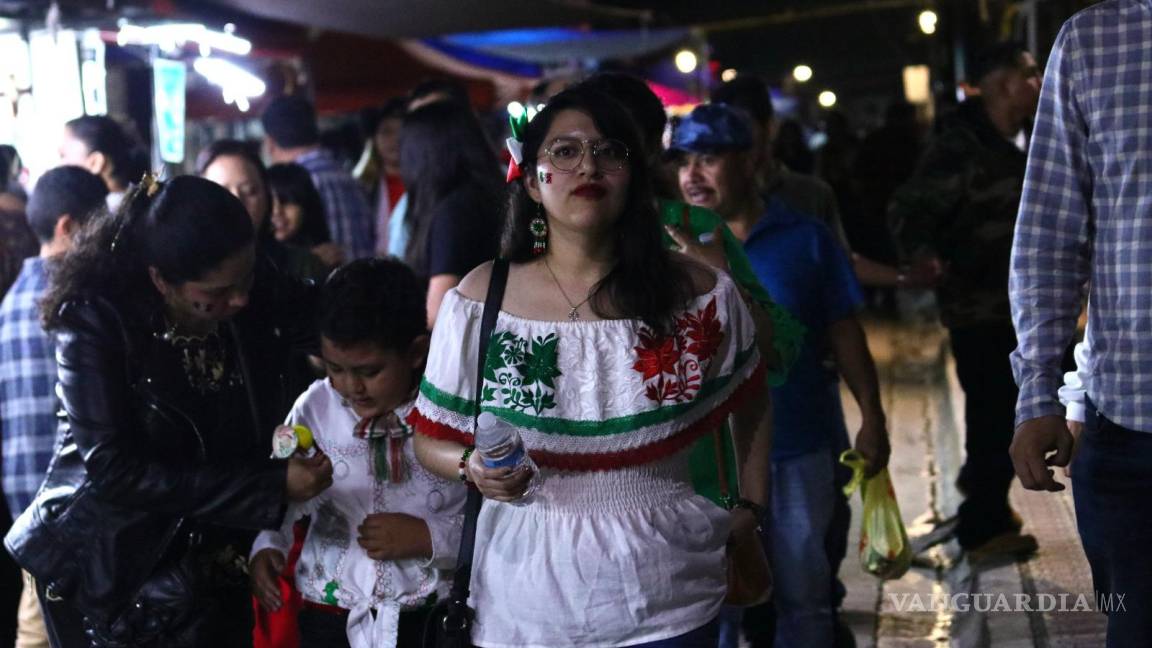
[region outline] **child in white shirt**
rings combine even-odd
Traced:
[[[459,544],[465,486],[433,475],[416,462],[405,418],[412,408],[428,350],[424,290],[410,269],[393,259],[364,259],[348,264],[334,273],[324,285],[320,316],[321,350],[328,377],[315,383],[299,397],[286,423],[310,428],[317,449],[327,454],[333,463],[333,486],[305,504],[289,506],[281,530],[260,533],[249,558],[253,592],[264,606],[273,611],[282,605],[277,579],[292,541],[292,524],[307,514],[312,519],[296,569],[296,582],[305,604],[298,617],[302,646],[368,648],[418,644],[430,603],[447,594]]]

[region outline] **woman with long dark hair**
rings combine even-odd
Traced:
[[[323,201],[308,172],[303,166],[293,163],[271,165],[266,173],[272,199],[271,220],[271,231],[274,238],[283,245],[299,248],[310,249],[331,240],[324,214]]]
[[[409,199],[406,222],[410,235],[404,261],[429,282],[427,308],[430,326],[434,323],[444,294],[478,265],[496,256],[499,243],[501,180],[498,160],[478,121],[468,108],[452,102],[436,102],[422,107],[406,116],[401,133],[401,171]]]
[[[313,226],[315,242],[308,246],[284,244],[275,237],[273,218],[274,196],[268,171],[252,145],[236,140],[218,140],[201,151],[197,159],[197,174],[219,184],[241,200],[248,212],[255,230],[258,248],[286,273],[302,279],[311,279],[320,284],[330,271],[344,260],[339,247],[331,243],[326,223],[319,227]],[[323,221],[323,208],[321,204],[319,214]]]
[[[292,350],[317,344],[308,308],[314,301],[310,292],[258,261],[252,224],[245,207],[223,187],[202,178],[182,176],[165,183],[147,179],[130,194],[117,215],[91,221],[54,272],[43,304],[45,327],[55,335],[64,421],[44,487],[4,540],[19,564],[34,576],[54,647],[251,645],[251,607],[244,564],[254,531],[278,526],[288,501],[305,501],[331,484],[331,465],[326,458],[269,460],[272,433],[296,397],[285,388]]]
[[[724,551],[731,529],[749,537],[757,521],[753,509],[765,503],[770,426],[763,404],[768,397],[752,319],[731,279],[664,247],[647,165],[632,155],[641,150],[637,131],[627,112],[609,96],[584,88],[557,94],[526,128],[522,142],[522,181],[515,183],[504,231],[502,256],[510,262],[503,302],[487,349],[480,349],[479,331],[492,265],[480,266],[444,297],[416,410],[408,419],[416,427],[418,457],[435,472],[473,482],[486,498],[478,523],[471,585],[476,614],[472,640],[479,646],[716,646],[718,613],[726,591]],[[730,412],[746,507],[727,512],[692,490],[688,460],[690,445],[719,427]],[[540,470],[488,468],[472,450],[476,408],[514,425]],[[479,352],[486,360],[481,376],[469,358]]]

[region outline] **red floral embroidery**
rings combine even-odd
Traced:
[[[677,320],[677,329],[684,329],[689,342],[686,351],[702,359],[709,359],[714,356],[724,338],[720,323],[716,315],[716,302],[714,298],[699,314],[686,313],[683,317]]]
[[[679,354],[675,348],[675,341],[673,337],[657,338],[648,330],[641,330],[639,334],[641,346],[635,347],[638,358],[633,368],[641,373],[645,381],[665,373],[674,373]]]
[[[703,309],[695,313],[686,313],[675,321],[676,330],[672,336],[659,337],[649,328],[643,326],[639,332],[640,345],[634,348],[638,358],[632,367],[643,376],[646,397],[653,401],[678,403],[692,400],[700,389],[703,376],[724,339],[724,333],[716,315],[717,307],[714,297]]]

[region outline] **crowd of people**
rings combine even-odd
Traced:
[[[854,447],[876,474],[892,452],[877,376],[859,317],[868,290],[935,287],[966,401],[966,454],[954,534],[970,558],[1031,555],[1038,547],[1007,500],[1014,465],[1026,487],[1057,489],[1047,464],[1066,464],[1073,453],[1056,388],[1090,263],[1098,291],[1065,397],[1085,423],[1074,475],[1082,533],[1098,590],[1125,592],[1137,611],[1110,621],[1110,646],[1148,634],[1147,585],[1133,569],[1148,525],[1123,523],[1128,508],[1147,520],[1145,446],[1139,356],[1142,246],[1131,261],[1116,252],[1147,231],[1110,208],[1144,210],[1151,148],[1133,140],[1093,140],[1098,123],[1138,138],[1119,106],[1098,104],[1092,65],[1112,65],[1092,25],[1145,0],[1124,0],[1074,18],[1060,36],[1043,90],[1033,54],[1013,42],[990,47],[972,66],[979,95],[963,102],[924,151],[904,150],[909,111],[896,105],[885,128],[859,143],[841,117],[830,118],[827,149],[811,155],[793,127],[779,129],[766,83],[746,75],[728,82],[670,128],[662,104],[641,79],[601,72],[560,89],[531,119],[515,123],[502,155],[458,88],[433,82],[371,114],[355,168],[324,148],[313,105],[298,95],[278,97],[263,112],[264,143],[219,140],[199,153],[193,174],[160,179],[146,172],[127,132],[108,117],[82,117],[66,125],[58,167],[43,174],[26,198],[6,171],[1,205],[6,293],[0,308],[0,427],[5,501],[15,520],[4,544],[24,572],[17,647],[422,646],[435,633],[459,563],[470,573],[470,641],[476,646],[850,646],[854,640],[838,612],[846,591],[837,576],[848,545],[847,471],[839,455]],[[513,427],[533,461],[514,468],[490,463],[475,449],[481,412]],[[767,557],[774,583],[753,606],[729,604],[732,558],[751,548]],[[859,430],[847,430],[841,403],[841,380],[861,413]],[[1031,161],[1026,140],[1039,102]],[[895,148],[878,158],[867,142]]]

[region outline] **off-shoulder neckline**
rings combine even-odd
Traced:
[[[505,319],[530,325],[559,325],[567,327],[594,327],[598,325],[615,325],[624,324],[633,325],[638,321],[634,318],[629,318],[586,320],[582,319],[578,321],[533,319],[511,313],[501,308],[499,317]],[[716,279],[714,286],[706,292],[696,295],[690,303],[694,304],[718,296],[733,284],[731,279],[726,273],[717,271],[714,275]],[[457,287],[452,287],[445,297],[451,296],[473,310],[482,311],[484,305],[483,301],[473,299],[460,293]]]

